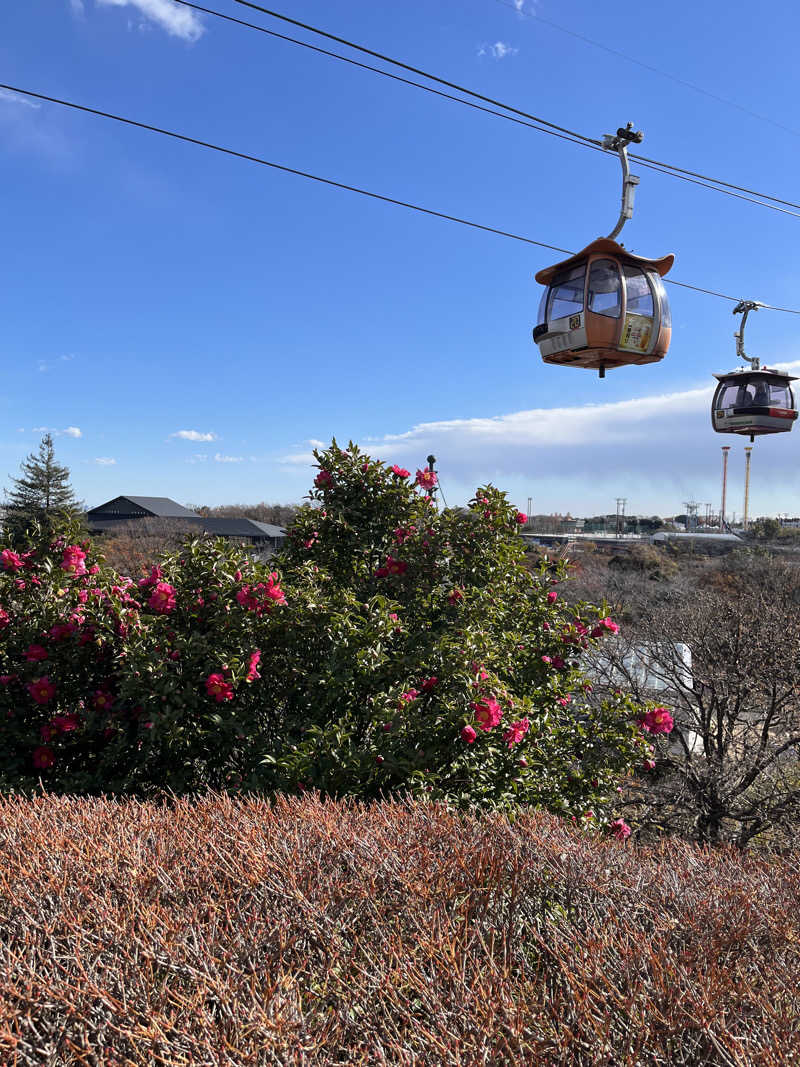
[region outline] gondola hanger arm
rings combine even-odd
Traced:
[[[739,331],[734,333],[734,337],[736,341],[736,352],[738,357],[749,363],[754,370],[760,369],[760,361],[758,357],[751,357],[747,356],[744,350],[744,333],[748,314],[752,311],[768,306],[758,301],[742,300],[733,308],[733,314],[742,314],[743,317]]]
[[[616,135],[603,135],[602,144],[604,149],[617,152],[621,163],[623,177],[620,214],[616,226],[607,237],[612,240],[616,239],[626,222],[633,217],[635,188],[640,180],[638,176],[631,174],[627,152],[628,145],[632,143],[641,143],[643,139],[643,131],[633,131],[633,125],[630,121],[625,128],[618,128]]]

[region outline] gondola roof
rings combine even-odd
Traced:
[[[796,381],[799,377],[790,375],[788,373],[763,367],[756,368],[748,367],[738,367],[726,373],[714,373],[714,377],[719,381],[724,381],[733,378],[745,377],[750,378],[766,378],[776,382],[784,383],[788,381]]]
[[[543,269],[536,273],[535,280],[541,284],[548,285],[556,273],[578,264],[589,256],[596,253],[604,253],[639,267],[655,269],[662,277],[667,274],[674,264],[674,254],[669,254],[657,259],[634,255],[611,238],[600,237],[578,253],[552,266]]]

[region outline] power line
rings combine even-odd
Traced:
[[[600,141],[485,95],[357,43],[248,0],[233,0],[238,4],[305,30],[442,85],[546,127],[542,132],[556,131],[568,139],[574,139],[585,146],[603,151]],[[713,183],[717,192],[735,196],[733,190],[759,198],[750,202],[781,212],[780,205],[800,210],[800,203],[794,202],[667,163],[631,153],[629,157],[653,169],[659,169],[683,180],[699,179],[693,184]],[[228,19],[213,9],[201,7],[190,0],[174,0],[183,6]],[[376,73],[391,77],[387,72],[371,67],[365,67]],[[323,52],[331,57],[353,62],[335,53]],[[469,102],[444,94],[438,94],[465,104]],[[429,87],[414,82],[409,84],[431,91]],[[282,39],[310,47],[292,38],[283,37]],[[264,29],[249,23],[241,23],[253,28]],[[782,211],[782,213],[794,215],[793,211]],[[488,112],[502,118],[497,112]],[[736,197],[747,200],[746,196]]]
[[[376,200],[479,230],[570,256],[576,254],[570,250],[508,231],[466,219],[308,172],[197,138],[140,121],[17,86],[0,83],[0,89],[120,123],[274,169],[332,187],[355,193]],[[670,279],[665,279],[668,283],[737,303],[741,298]],[[800,315],[800,310],[785,308],[762,304],[764,308]]]
[[[800,132],[737,102],[721,96],[671,73],[635,58],[617,49],[613,48],[557,23],[541,15],[537,12],[525,11],[509,0],[497,0],[497,2],[515,10],[519,16],[533,19],[567,35],[656,74],[727,106],[731,107],[760,121],[768,123],[795,136],[800,136]]]

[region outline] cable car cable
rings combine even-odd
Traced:
[[[184,134],[106,111],[9,84],[0,83],[0,89],[67,108],[79,112],[111,120],[230,156],[248,161],[332,187],[355,193],[366,197],[479,230],[571,256],[575,253],[570,250],[508,231],[415,204],[268,160],[258,156],[223,146]],[[741,298],[670,279],[664,279],[668,283],[737,303]],[[765,308],[800,315],[800,309],[792,309],[763,304]]]
[[[232,0],[241,5],[303,29],[443,85],[542,125],[603,152],[600,141],[495,99],[344,38],[262,6],[250,0]],[[659,167],[678,176],[694,177],[723,187],[715,191],[723,192],[727,189],[736,190],[770,202],[761,205],[770,208],[772,203],[800,209],[800,203],[794,202],[680,167],[672,164],[631,153],[630,158],[652,167]],[[180,5],[216,15],[220,13],[208,8],[202,8],[191,0],[173,0]],[[334,58],[346,59],[337,54],[319,50]],[[388,76],[388,72],[366,67],[374,72]],[[292,38],[282,38],[291,42],[303,44]],[[412,83],[421,89],[427,87]],[[226,20],[231,17],[222,15]]]
[[[800,137],[800,131],[787,126],[767,116],[754,111],[737,102],[721,96],[666,71],[637,59],[625,53],[559,24],[535,12],[525,11],[520,8],[511,0],[497,0],[497,2],[516,11],[518,15],[540,22],[565,34],[670,80],[718,102],[736,109],[762,122],[768,123],[795,136]]]

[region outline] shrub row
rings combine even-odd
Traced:
[[[800,1025],[796,982],[800,967],[800,884],[797,857],[771,858],[677,844],[646,847],[583,834],[544,812],[477,818],[422,801],[363,804],[309,796],[266,801],[211,795],[160,806],[150,802],[48,797],[0,800],[0,1061],[17,1067],[84,1064],[125,1065],[414,1065],[533,1064],[775,1067],[796,1062]]]

